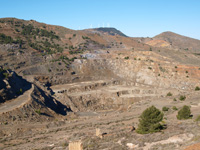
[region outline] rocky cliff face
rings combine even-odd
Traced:
[[[114,54],[106,54],[111,56],[107,56],[112,58],[102,59],[98,59],[76,60],[73,66],[73,70],[78,74],[80,74],[94,77],[95,78],[116,78],[125,80],[129,83],[138,83],[156,86],[161,87],[169,87],[182,89],[186,88],[190,88],[199,83],[195,82],[200,78],[200,69],[196,66],[183,65],[177,62],[173,62],[170,58],[163,57],[153,52],[140,52],[136,53],[132,52],[132,53],[128,52],[120,55]]]
[[[10,70],[5,70],[2,68],[0,68],[0,103],[1,103],[16,97],[22,94],[26,91],[30,89],[31,88],[31,84],[27,81],[21,77],[19,76],[14,72]]]

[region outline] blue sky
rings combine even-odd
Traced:
[[[167,31],[171,31],[183,35],[195,38],[200,40],[200,0],[0,0],[1,7],[0,12],[0,18],[9,17],[13,17],[21,19],[29,20],[31,19],[49,24],[58,25],[66,27],[72,29],[83,29],[92,27],[105,26],[105,27],[109,26],[114,27],[120,30],[129,36],[136,37],[152,37],[162,32]]]

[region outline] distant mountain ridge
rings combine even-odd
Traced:
[[[81,53],[87,50],[93,50],[107,48],[137,48],[145,50],[149,50],[149,46],[166,48],[175,49],[190,50],[194,52],[196,51],[200,51],[200,40],[195,39],[184,36],[171,32],[164,32],[152,38],[139,38],[129,37],[120,31],[115,28],[111,27],[103,27],[90,29],[80,30],[73,30],[60,26],[50,25],[32,20],[27,21],[15,18],[0,18],[0,43],[11,43],[18,44],[21,48],[26,49],[35,50],[42,53],[46,54],[59,53],[65,53],[76,54]]]

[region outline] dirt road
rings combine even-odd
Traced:
[[[15,99],[9,101],[1,105],[0,106],[0,114],[10,111],[19,107],[23,105],[29,101],[30,99],[30,95],[32,92],[34,88],[33,84],[30,90],[29,88],[28,92],[27,90],[23,95],[21,95]]]

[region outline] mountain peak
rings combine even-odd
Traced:
[[[167,31],[162,33],[152,38],[155,40],[162,40],[169,43],[173,48],[180,49],[180,48],[183,49],[195,50],[199,50],[200,44],[200,40],[195,39],[185,36],[169,31]]]

